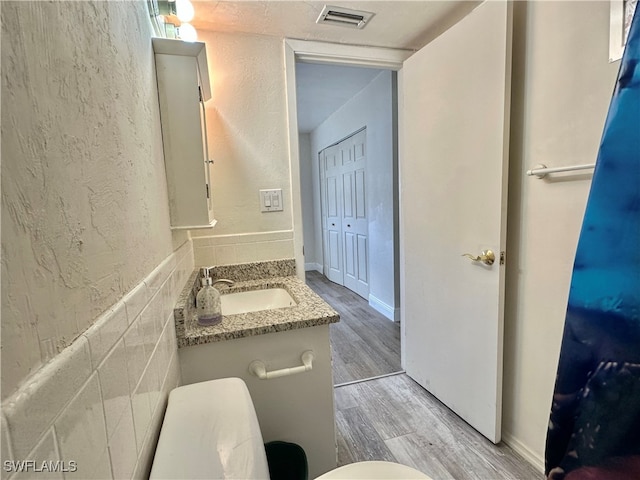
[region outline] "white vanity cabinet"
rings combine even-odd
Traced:
[[[220,378],[239,377],[245,381],[254,404],[262,433],[265,442],[278,440],[292,442],[302,446],[306,453],[309,467],[309,478],[314,478],[336,467],[336,447],[333,390],[329,336],[329,324],[182,347],[178,350],[183,385]],[[249,364],[256,359],[264,362],[267,372],[301,365],[301,354],[309,350],[313,351],[314,357],[312,370],[278,378],[261,380],[249,372]],[[211,409],[216,408],[216,398],[211,398]]]
[[[205,103],[211,96],[205,44],[201,42],[184,42],[179,40],[160,38],[153,38],[152,42],[155,55],[162,133],[170,210],[171,229],[209,228],[215,225],[212,203],[211,178],[211,162],[208,150]]]

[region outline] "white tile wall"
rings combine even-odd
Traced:
[[[61,413],[53,425],[55,431],[61,459],[72,459],[78,462],[78,468],[72,477],[79,478],[90,478],[107,449],[106,427],[97,373],[94,373],[70,403]]]
[[[0,438],[1,449],[2,461],[13,460],[13,456],[11,450],[10,441],[8,435],[8,426],[4,414],[3,412],[0,418],[1,420],[0,428],[1,440]],[[2,479],[8,478],[8,473],[4,469],[0,470],[2,474]]]
[[[29,379],[25,383],[17,392],[2,403],[2,408],[7,421],[13,455],[15,460],[27,459],[29,454],[55,419],[81,388],[92,372],[89,347],[86,337],[81,336]]]
[[[108,444],[113,478],[120,479],[131,478],[133,472],[137,461],[137,450],[133,415],[130,404],[110,438]]]
[[[122,301],[101,316],[84,334],[89,343],[92,365],[94,369],[104,358],[107,353],[117,342],[129,325],[125,305]]]
[[[34,449],[30,458],[40,465],[44,462],[55,462],[60,460],[54,436],[53,429],[51,429],[43,436],[39,443]],[[64,478],[62,471],[57,471],[36,473],[25,469],[25,470],[17,474],[13,477],[17,480],[34,479],[38,478],[62,480]]]
[[[2,461],[35,461],[26,471],[17,473],[2,466],[2,479],[20,480],[30,478],[46,479],[99,478],[144,478],[148,476],[166,404],[168,392],[180,383],[173,313],[173,307],[181,290],[194,268],[194,254],[192,242],[188,241],[165,260],[144,280],[107,311],[84,333],[67,348],[29,378],[17,392],[2,403]],[[50,472],[34,471],[42,468],[42,461],[56,467]]]
[[[99,380],[104,406],[104,410],[106,425],[107,438],[111,438],[123,415],[131,411],[131,405],[130,398],[131,390],[129,384],[128,377],[123,380],[123,375],[127,370],[126,350],[124,344],[124,340],[121,338],[98,369]]]
[[[222,265],[294,258],[293,230],[259,233],[253,233],[234,235],[204,236],[197,236],[193,238],[193,242],[195,265],[201,266],[216,265]]]

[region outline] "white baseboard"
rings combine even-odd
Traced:
[[[544,473],[544,458],[542,458],[510,433],[503,431],[502,434],[502,438],[503,442],[513,449],[518,454],[531,464],[535,468],[542,473]]]
[[[323,268],[321,264],[315,263],[305,263],[305,271],[316,271],[320,273],[323,273]]]
[[[373,295],[371,293],[369,296],[369,305],[387,318],[392,321],[399,321],[400,313],[398,308],[394,309],[394,308],[388,305]]]

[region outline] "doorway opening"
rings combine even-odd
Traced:
[[[289,95],[290,112],[295,99],[295,126],[290,115],[290,138],[298,140],[298,159],[299,176],[295,174],[292,160],[292,183],[299,182],[301,201],[300,224],[304,232],[304,252],[298,266],[304,265],[307,283],[341,315],[341,322],[332,329],[332,346],[334,354],[334,383],[338,385],[360,381],[403,371],[401,361],[399,282],[397,111],[397,74],[386,61],[379,65],[346,65],[335,60],[318,64],[293,56],[294,99]]]
[[[480,251],[504,252],[506,248],[507,179],[510,129],[512,5],[507,2],[483,2],[469,14],[401,63],[399,99],[402,165],[400,269],[402,281],[401,363],[410,377],[434,394],[460,416],[494,443],[501,439],[501,416],[504,330],[505,264],[484,264],[479,256],[471,254],[471,264],[466,253]],[[287,83],[295,80],[294,64],[297,56],[319,55],[319,50],[285,43]],[[322,60],[340,58],[345,64],[354,58],[369,66],[376,61],[352,50],[350,54],[334,46],[324,45]],[[296,103],[289,91],[289,119],[297,119]],[[292,151],[292,175],[299,175],[299,155]],[[290,124],[290,137],[297,151],[297,134]]]

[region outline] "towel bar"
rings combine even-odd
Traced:
[[[586,164],[560,167],[548,168],[545,164],[540,164],[531,169],[526,172],[528,176],[537,176],[538,178],[542,178],[546,175],[550,173],[555,173],[571,171],[591,169],[595,167],[595,164]]]

